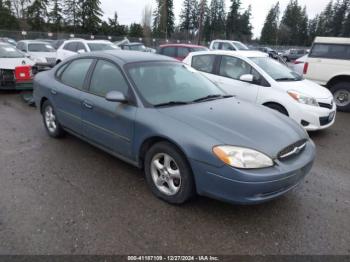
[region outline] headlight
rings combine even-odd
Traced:
[[[229,165],[236,168],[245,169],[254,169],[265,168],[273,166],[274,164],[273,160],[269,157],[264,154],[252,149],[245,148],[233,146],[217,146],[213,148],[213,152],[220,160]]]
[[[319,106],[315,98],[304,95],[296,91],[288,91],[287,93],[295,100],[300,103],[313,106]]]

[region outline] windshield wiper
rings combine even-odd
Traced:
[[[275,79],[275,81],[296,81],[300,79],[297,78],[279,78]]]
[[[188,102],[180,101],[168,101],[170,102],[162,103],[154,105],[154,107],[158,107],[169,106],[184,105],[190,104]]]
[[[234,97],[231,95],[208,95],[208,96],[197,99],[191,102],[195,103],[208,101],[212,100],[221,99]]]

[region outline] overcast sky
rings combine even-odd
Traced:
[[[119,19],[118,19],[120,24],[130,24],[134,22],[140,23],[143,8],[146,4],[150,4],[154,9],[155,5],[155,0],[101,0],[102,6],[104,13],[105,18],[113,16],[115,11],[117,11]],[[242,0],[243,7],[246,8],[250,4],[252,7],[252,21],[254,36],[259,36],[265,19],[268,11],[278,0]],[[299,0],[299,2],[302,6],[306,5],[308,14],[311,19],[317,14],[321,12],[329,1],[330,0]],[[176,18],[178,19],[182,6],[183,0],[174,0]],[[281,7],[282,12],[290,0],[279,0]],[[226,0],[226,8],[228,9],[231,1],[230,0]]]

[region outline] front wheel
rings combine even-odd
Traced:
[[[195,195],[195,187],[191,169],[186,159],[180,151],[170,144],[166,142],[160,142],[151,147],[147,153],[145,159],[145,169],[146,181],[154,195],[163,200],[171,204],[183,204]]]
[[[335,102],[339,111],[348,112],[350,112],[350,82],[338,82],[331,87],[331,92],[333,93],[334,99]]]
[[[63,136],[64,135],[64,131],[58,121],[56,115],[55,111],[53,107],[49,101],[45,101],[43,105],[42,106],[42,112],[44,125],[46,130],[51,137],[58,138]]]

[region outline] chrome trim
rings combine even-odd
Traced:
[[[283,155],[279,156],[280,159],[283,159],[288,157],[292,155],[300,153],[305,147],[306,145],[306,141],[304,144],[298,147],[299,146],[295,146],[293,150]]]

